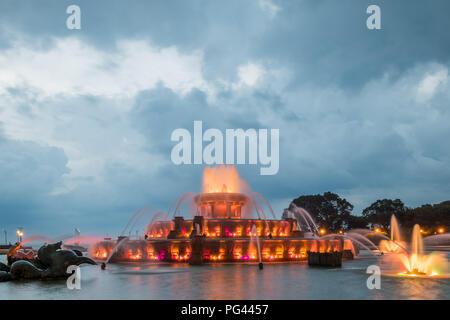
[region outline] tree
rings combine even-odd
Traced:
[[[367,228],[368,225],[368,221],[366,217],[362,216],[360,216],[350,215],[348,218],[347,228],[350,229],[363,229]]]
[[[378,225],[386,230],[389,229],[391,217],[394,213],[400,221],[405,217],[406,209],[403,202],[399,199],[392,200],[390,199],[384,199],[382,200],[378,200],[370,205],[370,206],[364,209],[362,213],[363,215],[371,225]]]
[[[315,195],[311,195],[301,196],[293,201],[295,205],[303,208],[309,212],[319,226],[335,232],[342,229],[347,229],[348,227],[349,218],[353,209],[353,205],[346,200],[339,197],[339,195],[330,192],[326,192],[322,195],[319,194]]]
[[[405,218],[402,222],[407,228],[412,228],[414,224],[418,224],[428,230],[433,231],[440,227],[446,227],[450,226],[450,201],[445,201],[438,204],[431,205],[427,204],[421,206],[413,209],[408,209]]]

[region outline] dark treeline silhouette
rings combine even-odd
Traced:
[[[435,205],[426,204],[416,208],[407,208],[399,198],[394,200],[388,199],[377,200],[362,211],[359,215],[352,212],[354,207],[350,202],[336,194],[328,191],[323,194],[311,195],[305,195],[293,200],[296,205],[304,208],[311,214],[321,228],[325,228],[329,232],[336,232],[359,228],[371,228],[369,229],[381,228],[383,232],[389,231],[391,217],[394,213],[403,230],[408,233],[413,228],[414,224],[418,224],[422,227],[424,235],[434,234],[442,232],[448,232],[450,225],[450,201],[445,201]]]

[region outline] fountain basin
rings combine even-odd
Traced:
[[[162,221],[160,225],[173,225],[175,229],[169,230],[167,239],[151,238],[134,240],[128,239],[118,248],[111,258],[110,262],[147,262],[188,263],[195,264],[229,262],[241,263],[258,261],[258,253],[256,244],[252,240],[252,228],[249,233],[245,232],[239,236],[230,235],[232,228],[240,228],[245,231],[247,226],[256,226],[257,233],[261,235],[260,241],[261,261],[270,262],[305,261],[308,257],[307,252],[325,253],[330,252],[340,252],[349,251],[352,245],[350,240],[338,239],[305,239],[302,234],[295,230],[295,220],[288,218],[284,220],[232,219],[204,219],[200,215],[191,220],[186,220],[177,216],[171,223]],[[114,240],[106,240],[95,243],[90,249],[90,256],[100,261],[105,260],[112,252],[118,241]],[[213,236],[209,231],[212,226],[218,230]],[[263,231],[273,232],[275,236],[270,237]],[[348,253],[345,257],[352,258]],[[194,228],[197,223],[200,227]]]

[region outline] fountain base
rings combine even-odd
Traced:
[[[341,251],[327,252],[312,252],[308,251],[308,265],[312,266],[335,267],[341,267],[342,265],[342,257],[343,255]]]
[[[304,261],[308,259],[307,252],[320,254],[330,253],[334,258],[333,262],[321,262],[317,265],[328,265],[335,266],[340,265],[345,251],[344,258],[353,258],[351,240],[335,239],[315,239],[305,238],[303,232],[297,231],[297,220],[288,217],[278,220],[252,219],[244,219],[240,217],[226,218],[206,218],[202,216],[196,216],[191,220],[186,220],[182,217],[174,217],[173,221],[154,222],[149,232],[141,239],[133,240],[121,237],[116,241],[107,240],[96,243],[90,249],[90,255],[97,260],[115,262],[148,262],[187,263],[194,265],[199,265],[210,263],[233,262],[237,263],[258,262],[289,262]],[[338,260],[334,252],[340,252]],[[331,258],[323,258],[327,261]],[[119,242],[124,240],[123,245]]]

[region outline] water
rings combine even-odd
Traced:
[[[398,222],[394,214],[391,217],[390,225],[390,229],[391,241],[400,242],[402,241],[401,234],[400,236],[400,231],[399,227]]]
[[[424,246],[420,230],[420,226],[416,224],[413,229],[410,253],[397,253],[392,255],[393,258],[398,258],[402,263],[405,274],[416,273],[431,275],[442,275],[449,276],[450,270],[447,258],[437,253],[433,253],[428,255],[424,255]]]
[[[352,244],[352,252],[354,255],[355,256],[357,255],[354,246],[354,244],[356,244],[360,246],[360,248],[363,248],[367,250],[371,255],[375,255],[375,254],[372,249],[367,246],[363,243],[356,239],[352,237],[348,234],[331,234],[323,236],[322,235],[321,239],[328,239],[328,238],[332,239],[337,237],[345,239],[350,240]]]
[[[262,194],[258,192],[252,192],[252,196],[256,197],[254,198],[259,198],[266,206],[269,210],[270,214],[271,212],[271,217],[274,219],[276,219],[276,216],[273,210],[273,209],[270,204],[266,197]]]
[[[165,212],[159,211],[153,215],[149,223],[145,226],[144,230],[144,234],[146,234],[150,233],[156,221],[169,221],[170,219],[168,215]]]
[[[450,233],[444,233],[446,234],[442,234],[429,236],[423,239],[424,243],[428,245],[441,246],[449,246],[450,244]]]
[[[237,193],[244,194],[249,200],[241,207],[241,216],[248,219],[253,218],[266,220],[269,213],[272,219],[277,218],[270,204],[263,194],[257,192],[253,192],[249,185],[240,177],[235,167],[233,166],[220,165],[215,167],[205,167],[202,179],[202,193]],[[195,199],[197,194],[193,192],[188,192],[177,197],[172,203],[167,213],[168,217],[182,216],[191,218],[197,215],[201,215],[199,206]],[[181,210],[183,206],[187,206],[187,210]]]
[[[420,231],[420,227],[417,223],[413,228],[412,241],[412,245],[411,243],[412,249],[412,254],[423,255],[423,243]]]
[[[356,242],[357,239],[359,239],[359,244],[361,244],[365,242],[368,246],[364,246],[364,248],[366,248],[370,250],[379,250],[379,248],[369,239],[357,233],[348,232],[350,233],[346,233],[346,236],[350,238],[351,240]]]
[[[297,221],[298,225],[300,228],[300,230],[302,230],[301,225],[303,224],[302,219],[306,227],[312,232],[318,235],[319,233],[318,227],[315,221],[312,217],[308,211],[303,208],[296,206],[292,201],[289,208],[290,209],[288,209]]]
[[[22,241],[22,246],[26,245],[30,243],[34,243],[38,242],[42,243],[42,244],[46,242],[48,243],[52,242],[52,239],[46,236],[42,235],[33,235],[29,237],[28,237]]]
[[[381,251],[385,252],[389,252],[398,253],[402,251],[407,253],[408,251],[405,246],[405,244],[402,239],[398,222],[394,214],[392,214],[390,222],[390,239],[381,233],[373,232],[369,234],[383,238],[379,243],[379,247]]]
[[[190,266],[186,264],[170,265],[160,265],[108,264],[107,270],[102,271],[99,266],[82,265],[81,270],[81,290],[68,290],[64,280],[52,281],[25,281],[0,283],[0,299],[205,299],[448,299],[450,295],[450,279],[444,279],[392,277],[382,276],[381,290],[369,290],[366,285],[368,275],[365,271],[368,266],[380,260],[367,255],[352,261],[344,261],[342,268],[334,269],[310,268],[306,263],[286,264],[274,264],[266,263],[263,271],[259,270],[257,264],[245,265],[222,264],[218,265]]]
[[[123,243],[128,240],[128,238],[124,238],[120,240],[114,247],[109,255],[105,261],[105,264],[109,263],[109,262],[112,257]]]
[[[257,247],[257,251],[258,259],[259,263],[262,263],[262,259],[260,246],[260,242],[257,230],[256,225],[253,225],[251,233],[251,243],[255,242],[256,240]]]
[[[155,212],[155,209],[150,207],[142,207],[134,213],[131,217],[123,230],[122,229],[121,235],[124,236],[128,230],[130,234],[131,233],[137,221],[138,221],[144,216],[152,213]]]

